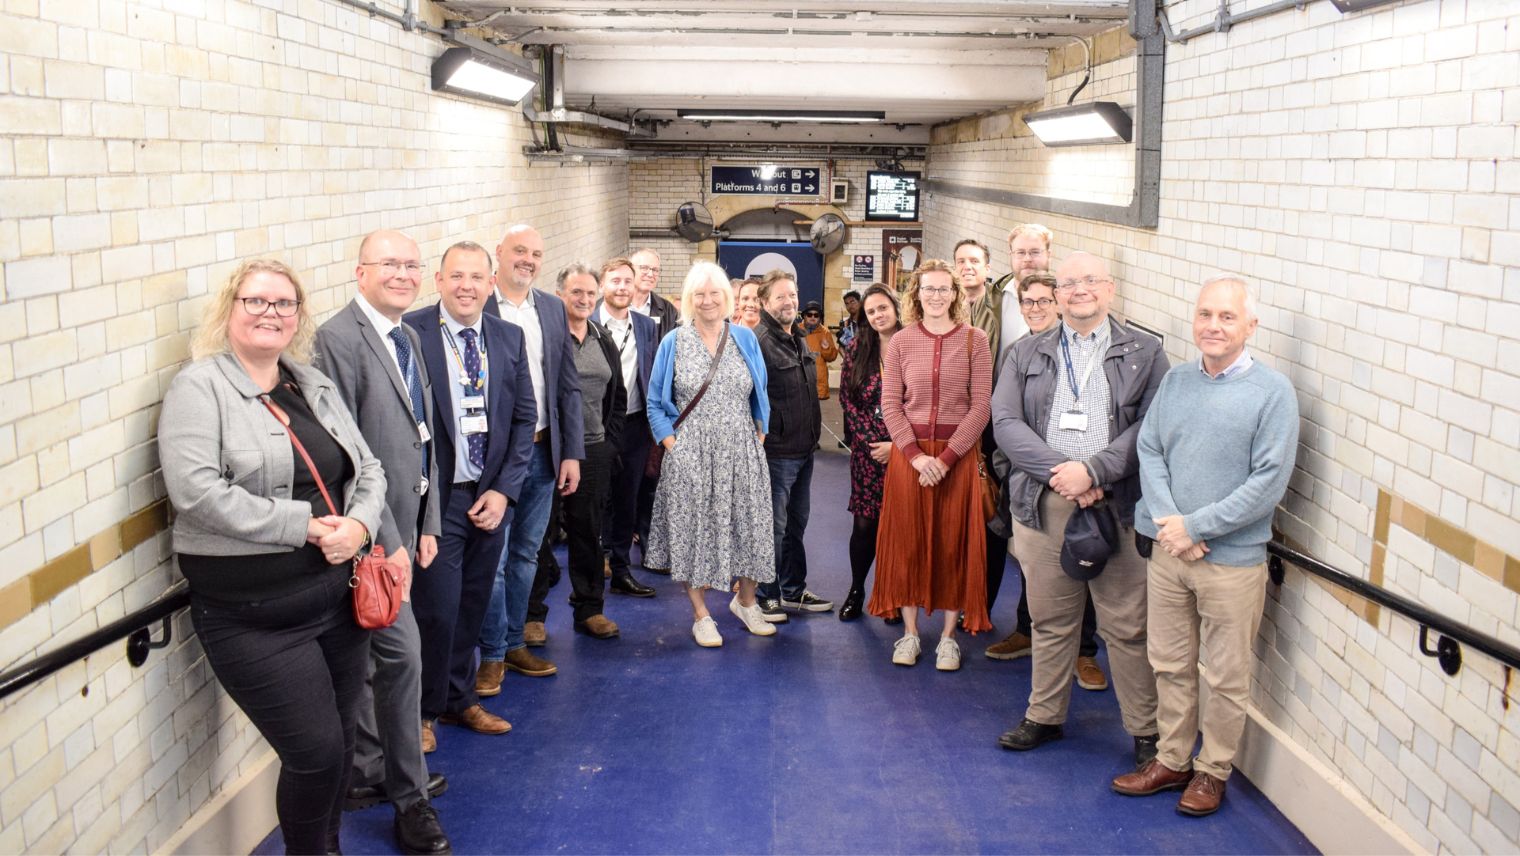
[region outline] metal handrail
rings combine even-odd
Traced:
[[[1366,580],[1351,575],[1276,541],[1268,543],[1270,579],[1280,585],[1284,577],[1284,562],[1290,563],[1311,574],[1372,602],[1388,608],[1418,624],[1420,628],[1419,647],[1422,654],[1436,658],[1447,675],[1455,675],[1460,670],[1462,659],[1461,645],[1466,645],[1513,669],[1520,669],[1520,649],[1480,632],[1447,616],[1434,612],[1423,605]],[[1427,643],[1430,630],[1438,634],[1436,647],[1432,650]]]
[[[190,605],[190,595],[187,589],[181,588],[161,597],[152,603],[61,647],[40,656],[25,664],[0,675],[0,701],[21,690],[121,639],[127,639],[127,656],[132,666],[138,667],[145,663],[151,649],[167,647],[172,637],[171,628],[173,614]],[[158,641],[152,640],[149,628],[161,620],[164,634]]]

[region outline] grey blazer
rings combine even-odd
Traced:
[[[386,504],[379,541],[390,553],[399,543],[414,557],[419,534],[440,535],[441,531],[437,484],[436,454],[429,447],[427,480],[431,487],[424,496],[421,492],[423,445],[414,423],[408,391],[381,337],[359,305],[357,297],[321,326],[316,334],[316,367],[332,380],[372,451],[382,462],[387,477]],[[426,423],[431,434],[436,430],[431,385],[416,331],[404,323],[399,326],[411,344],[412,359],[421,377]]]
[[[305,545],[309,518],[329,513],[291,497],[295,453],[285,430],[257,398],[262,392],[232,354],[226,353],[194,361],[175,376],[163,401],[157,442],[165,484],[174,510],[173,545],[177,552],[216,556],[279,553]],[[380,462],[372,454],[331,381],[315,369],[280,358],[281,366],[293,374],[318,421],[326,428],[353,463],[355,475],[343,488],[344,513],[375,533],[380,530],[386,485]]]

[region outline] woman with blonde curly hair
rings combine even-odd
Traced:
[[[177,374],[164,399],[158,437],[163,476],[175,514],[173,540],[181,570],[190,585],[192,622],[216,678],[276,751],[282,763],[275,802],[285,846],[289,853],[338,853],[338,832],[353,752],[358,699],[368,665],[369,633],[354,622],[349,585],[351,561],[379,529],[385,498],[385,477],[331,381],[308,364],[316,329],[298,276],[282,262],[262,259],[243,262],[213,299],[193,343],[194,361]],[[322,496],[324,489],[338,507],[331,512]]]
[[[936,649],[936,668],[950,672],[960,667],[960,649],[954,638],[958,614],[965,612],[965,630],[974,633],[991,628],[986,609],[985,523],[981,508],[977,453],[981,434],[990,417],[992,363],[986,334],[969,324],[965,294],[949,264],[931,258],[916,268],[902,302],[904,327],[890,338],[882,362],[881,409],[893,446],[886,473],[877,546],[877,576],[869,606],[871,614],[886,617],[901,609],[905,635],[894,644],[893,663],[914,666],[921,650],[917,629],[917,608],[945,613],[943,632]]]

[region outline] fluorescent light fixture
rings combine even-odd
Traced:
[[[878,123],[884,121],[885,115],[883,111],[838,111],[792,110],[722,109],[685,109],[677,111],[678,118],[691,121],[782,122],[843,123]]]
[[[507,53],[495,54],[469,47],[460,46],[447,49],[432,65],[432,89],[510,105],[516,105],[534,89],[540,77],[530,69],[518,63]]]
[[[1025,114],[1024,122],[1045,146],[1067,146],[1122,143],[1129,143],[1132,138],[1132,120],[1126,111],[1115,102],[1098,101]]]

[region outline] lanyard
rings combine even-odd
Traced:
[[[1094,368],[1101,360],[1095,343],[1094,351],[1084,371],[1081,381],[1077,383],[1070,353],[1067,336],[1063,330],[1061,337],[1061,344],[1066,370],[1067,381],[1072,391],[1075,405],[1079,405],[1081,393],[1085,388]]]
[[[447,329],[444,321],[440,316],[440,328],[444,328],[445,338],[449,344],[460,370],[461,386],[465,388],[466,392],[479,391],[483,394],[484,379],[488,368],[488,356],[483,335],[478,335],[478,349],[481,361],[480,369],[472,379],[467,372],[458,345],[455,340],[455,335]]]

